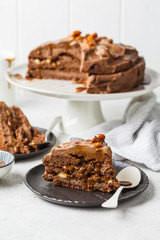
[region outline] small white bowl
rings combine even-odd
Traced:
[[[4,162],[5,165],[1,167],[0,168],[0,178],[1,178],[9,173],[9,172],[13,166],[15,161],[15,158],[11,153],[0,150],[0,160]]]

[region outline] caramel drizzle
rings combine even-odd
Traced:
[[[131,182],[127,181],[119,181],[121,186],[131,186],[133,184]]]
[[[8,58],[4,59],[8,62],[8,68],[11,68],[12,63],[15,59],[15,57],[13,58]],[[11,84],[9,82],[8,84],[8,89],[12,88],[11,87]]]

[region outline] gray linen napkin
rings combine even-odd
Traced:
[[[125,113],[123,119],[113,121],[109,122],[105,122],[91,129],[76,136],[71,136],[69,141],[76,141],[81,138],[85,139],[90,138],[97,134],[104,134],[106,137],[106,141],[111,148],[113,153],[113,159],[118,160],[122,160],[127,159],[139,163],[146,165],[149,168],[155,171],[160,171],[160,104],[156,102],[156,97],[154,93],[150,93],[139,97],[135,97],[129,104]]]

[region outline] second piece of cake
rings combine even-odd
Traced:
[[[0,102],[0,150],[8,151],[12,154],[27,154],[31,152],[38,151],[38,143],[45,142],[44,135],[44,133],[39,132],[38,129],[31,126],[27,118],[24,114],[21,109],[15,106],[9,108],[4,102]]]
[[[43,176],[45,180],[53,180],[54,185],[57,185],[90,191],[101,190],[99,191],[108,192],[115,191],[119,187],[119,183],[116,178],[116,172],[112,164],[112,153],[110,147],[106,144],[104,135],[100,134],[89,140],[83,140],[75,142],[68,142],[54,147],[49,154],[45,156],[42,160],[45,167],[45,172]]]

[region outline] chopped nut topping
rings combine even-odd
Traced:
[[[80,35],[81,35],[81,31],[74,31],[72,34],[72,36],[76,37]]]
[[[57,174],[59,175],[58,176],[61,178],[67,178],[67,174],[62,172],[61,172]]]
[[[71,165],[69,166],[62,166],[62,168],[70,173],[72,173],[72,172],[74,168],[75,167]]]
[[[101,146],[101,142],[96,142],[94,144],[96,147],[100,147]]]
[[[87,46],[88,48],[92,47],[94,44],[90,42],[87,44]]]
[[[98,36],[97,33],[93,33],[91,36],[94,38],[96,38]]]
[[[68,38],[68,40],[72,41],[76,39],[75,38],[73,35],[69,35]]]
[[[51,63],[51,59],[46,59],[45,62],[49,64]]]
[[[81,40],[85,37],[79,35],[79,36],[76,37],[77,40]]]
[[[104,142],[105,138],[105,135],[101,134],[99,134],[95,136],[92,141],[93,143],[100,142]]]
[[[53,67],[56,67],[56,63],[54,61],[52,64]]]
[[[108,182],[108,184],[113,184],[113,180],[111,178]]]
[[[6,110],[6,115],[9,116],[10,114],[8,110]]]
[[[112,39],[108,39],[109,44],[110,43],[113,43],[113,40]]]
[[[34,59],[34,63],[39,64],[40,64],[40,60],[38,59]]]
[[[89,35],[87,38],[88,41],[90,42],[94,41],[94,39],[92,35]]]

